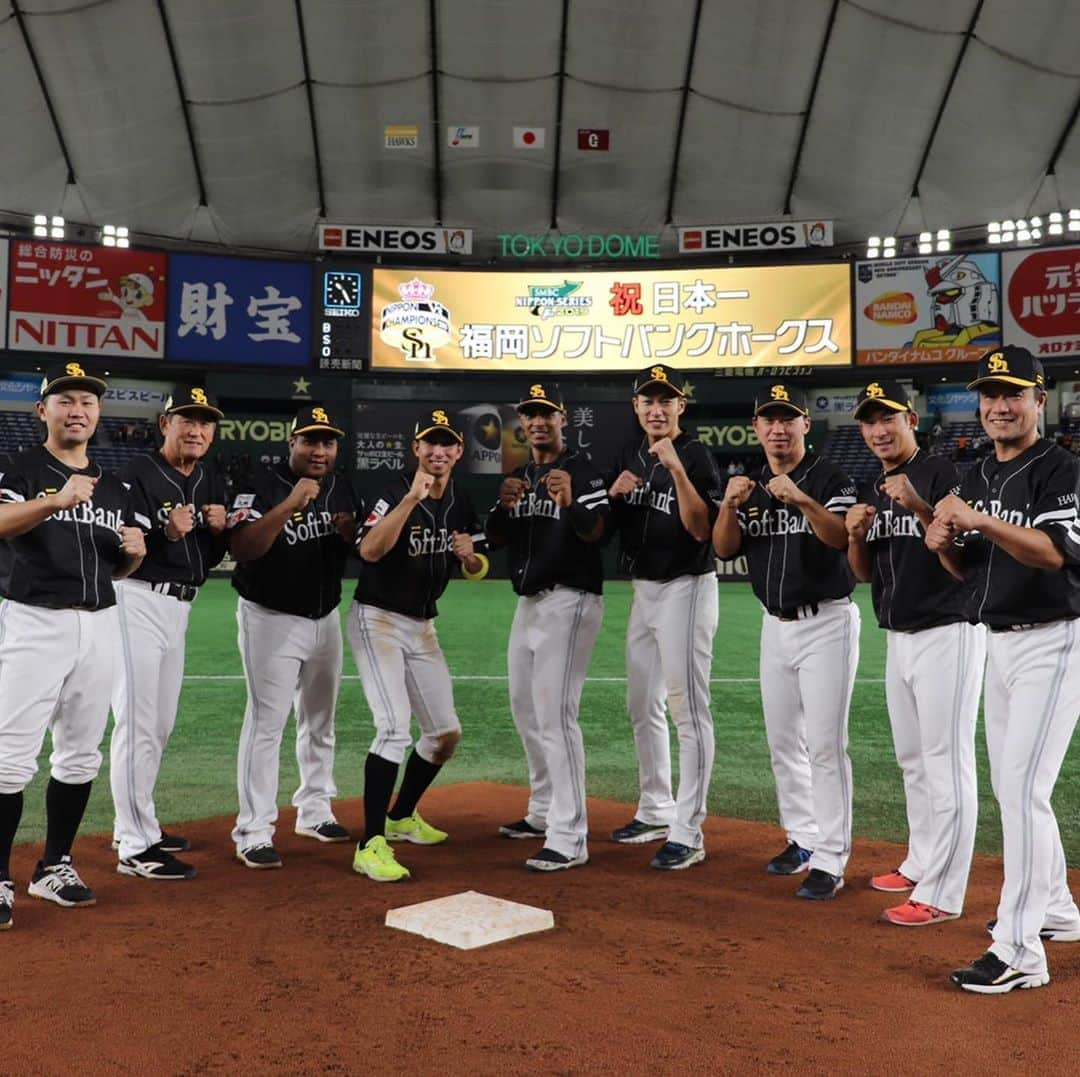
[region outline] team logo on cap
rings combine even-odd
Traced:
[[[782,385],[773,385],[770,390],[770,395],[773,400],[790,402],[790,395],[786,388]]]
[[[872,383],[866,387],[866,396],[869,398],[879,398],[884,396],[884,389],[877,383]]]
[[[312,410],[312,415],[315,421],[324,424],[329,424],[330,420],[328,415],[324,408],[320,407],[314,407]]]
[[[992,373],[998,374],[1003,373],[1009,373],[1008,363],[1001,352],[995,352],[988,358],[988,370]]]
[[[546,396],[543,386],[540,384],[535,384],[530,387],[529,392],[531,397],[536,398],[545,398]]]
[[[651,368],[650,373],[653,380],[666,383],[668,379],[667,373],[662,366],[655,366]]]
[[[65,369],[66,374],[72,377],[84,377],[86,376],[84,368],[78,363],[73,362],[66,364]]]
[[[432,422],[436,424],[449,426],[449,419],[444,410],[436,410],[432,412]]]
[[[205,392],[202,388],[196,387],[192,388],[190,393],[192,402],[199,405],[208,406],[209,402]]]

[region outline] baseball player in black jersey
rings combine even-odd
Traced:
[[[970,388],[978,388],[982,423],[995,451],[965,475],[958,495],[948,495],[937,504],[925,542],[971,590],[974,616],[988,627],[984,714],[992,783],[1002,816],[1004,881],[989,951],[951,976],[965,990],[986,994],[1042,986],[1049,981],[1044,940],[1080,941],[1080,912],[1068,889],[1065,858],[1050,798],[1080,712],[1080,521],[1077,514],[1080,460],[1039,435],[1038,424],[1046,399],[1043,367],[1025,348],[1003,347],[983,356]]]
[[[608,491],[620,535],[620,566],[632,576],[633,595],[626,644],[627,699],[639,760],[640,796],[635,818],[610,836],[619,843],[638,843],[667,838],[650,866],[667,870],[685,869],[705,858],[702,829],[715,750],[709,688],[713,642],[718,616],[717,580],[709,540],[720,494],[720,480],[707,448],[679,428],[686,405],[683,374],[671,367],[657,364],[640,372],[634,382],[632,404],[644,434],[623,448]],[[672,798],[669,735],[664,702],[677,729],[680,763],[677,800]]]
[[[46,792],[47,831],[43,858],[38,863],[28,887],[30,895],[68,907],[95,904],[95,896],[76,872],[69,855],[102,759],[99,748],[107,724],[117,630],[113,581],[137,569],[145,553],[143,529],[150,521],[136,518],[126,487],[90,459],[86,450],[98,424],[105,383],[74,361],[47,370],[36,409],[47,430],[44,444],[13,456],[0,476],[0,536],[6,548],[0,592],[6,600],[0,608],[0,929],[11,928],[15,888],[10,878],[10,853],[23,808],[23,791],[34,775],[46,730],[52,731],[51,775]]]
[[[962,910],[974,844],[978,809],[974,740],[985,648],[985,629],[968,622],[964,588],[925,546],[925,533],[933,518],[933,506],[960,483],[952,461],[920,452],[914,435],[918,420],[904,388],[894,381],[873,382],[859,393],[854,413],[868,448],[882,462],[882,474],[860,488],[859,501],[847,514],[849,564],[859,581],[870,581],[878,624],[887,631],[886,696],[896,755],[903,777],[909,827],[908,854],[896,870],[872,878],[871,886],[884,892],[912,892],[910,900],[884,911],[883,920],[902,926],[925,926],[957,918]]]
[[[453,468],[462,455],[463,439],[442,408],[425,412],[416,424],[412,447],[418,463],[416,473],[395,476],[381,491],[365,520],[359,548],[363,564],[348,619],[348,634],[376,731],[365,762],[365,839],[355,850],[353,870],[381,883],[408,879],[410,871],[396,860],[390,841],[429,845],[446,841],[447,833],[428,824],[417,811],[418,802],[460,741],[460,723],[454,707],[451,679],[435,630],[436,604],[459,561],[465,574],[481,574],[483,566],[475,546],[483,540],[476,514],[466,494],[452,478]],[[422,734],[409,756],[394,807],[389,806],[400,765],[411,744],[410,725],[415,714]]]
[[[191,605],[211,569],[220,562],[227,548],[224,483],[205,463],[204,458],[213,441],[217,421],[224,416],[202,385],[177,386],[158,421],[163,443],[159,450],[133,458],[119,475],[129,488],[135,509],[152,523],[146,537],[147,555],[138,570],[116,586],[121,645],[113,692],[114,728],[110,748],[110,777],[115,810],[114,841],[119,853],[118,873],[164,881],[193,878],[196,870],[173,855],[190,847],[185,838],[161,832],[153,796],[163,754],[175,723],[184,670],[185,640]]]
[[[324,842],[348,841],[349,833],[336,821],[331,803],[337,792],[333,777],[335,746],[334,716],[344,662],[339,607],[346,558],[355,541],[357,502],[349,483],[334,473],[339,439],[344,436],[323,406],[314,405],[301,409],[291,424],[288,460],[255,476],[249,488],[236,492],[227,518],[232,551],[237,563],[231,582],[239,595],[237,612],[240,648],[248,694],[238,756],[239,813],[232,835],[239,860],[252,869],[280,868],[283,862],[274,847],[281,739],[291,709],[296,717],[296,753],[301,783],[291,800],[297,809],[295,833]]]
[[[512,586],[519,597],[510,634],[508,657],[510,708],[525,749],[530,781],[530,799],[524,819],[499,827],[506,837],[545,837],[544,846],[525,862],[532,870],[564,870],[588,862],[584,745],[578,721],[581,694],[603,614],[601,539],[611,523],[605,480],[584,455],[565,448],[566,409],[555,388],[536,382],[517,405],[521,431],[531,450],[531,461],[503,481],[498,500],[487,518],[486,532],[493,545],[507,545]]]
[[[777,791],[780,820],[789,845],[766,866],[771,874],[789,875],[810,869],[798,896],[814,900],[832,899],[841,887],[851,844],[852,770],[847,751],[848,712],[858,660],[859,610],[849,599],[855,583],[846,559],[848,540],[844,517],[855,501],[855,484],[833,464],[806,451],[805,440],[811,426],[804,392],[793,386],[774,383],[756,395],[753,423],[766,457],[757,479],[739,475],[729,479],[713,535],[717,556],[728,559],[742,550],[747,556],[753,591],[764,607],[760,652],[760,678],[765,725]]]

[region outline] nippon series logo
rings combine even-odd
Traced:
[[[451,322],[449,309],[434,298],[435,287],[416,278],[399,286],[400,301],[390,303],[381,312],[380,337],[383,342],[401,351],[407,360],[426,362],[436,359],[435,351],[451,339]]]
[[[592,306],[593,301],[591,296],[579,294],[585,282],[567,280],[560,284],[540,285],[530,285],[527,295],[515,297],[515,307],[528,309],[530,314],[545,320],[560,316],[576,317],[586,315]]]

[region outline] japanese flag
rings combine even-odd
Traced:
[[[546,128],[520,127],[514,126],[513,131],[513,143],[515,148],[532,149],[545,149],[546,137]]]

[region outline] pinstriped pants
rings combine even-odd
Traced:
[[[703,847],[703,825],[715,751],[709,687],[713,642],[718,620],[718,585],[714,572],[693,576],[682,576],[670,581],[634,580],[626,646],[627,698],[639,761],[640,798],[636,818],[645,823],[668,825],[670,841],[696,848]],[[672,798],[669,730],[665,713],[665,700],[676,728],[679,748],[679,781],[677,799]]]
[[[909,831],[908,854],[898,870],[917,883],[911,899],[951,912],[962,912],[975,839],[978,809],[975,751],[975,731],[985,654],[985,628],[961,621],[913,632],[887,632],[886,696],[897,761],[902,771]]]
[[[809,867],[842,877],[850,853],[852,818],[852,770],[847,750],[849,707],[858,663],[860,614],[857,605],[845,599],[823,602],[817,615],[794,621],[784,621],[766,612],[763,616],[760,655],[761,692],[766,732],[777,790],[780,820],[789,840],[814,851]]]
[[[1065,859],[1051,797],[1080,712],[1080,620],[1067,620],[1015,632],[988,633],[984,705],[987,744],[993,788],[1000,807],[1003,833],[1004,879],[991,950],[1003,961],[1022,972],[1043,972],[1046,968],[1046,954],[1038,932],[1043,926],[1080,927],[1080,913],[1068,887]]]
[[[540,594],[518,598],[508,646],[509,693],[513,719],[524,746],[530,779],[530,796],[526,819],[534,826],[546,828],[545,846],[573,859],[586,852],[588,823],[587,819],[584,744],[578,720],[581,694],[603,615],[603,600],[599,595],[559,586]]]

